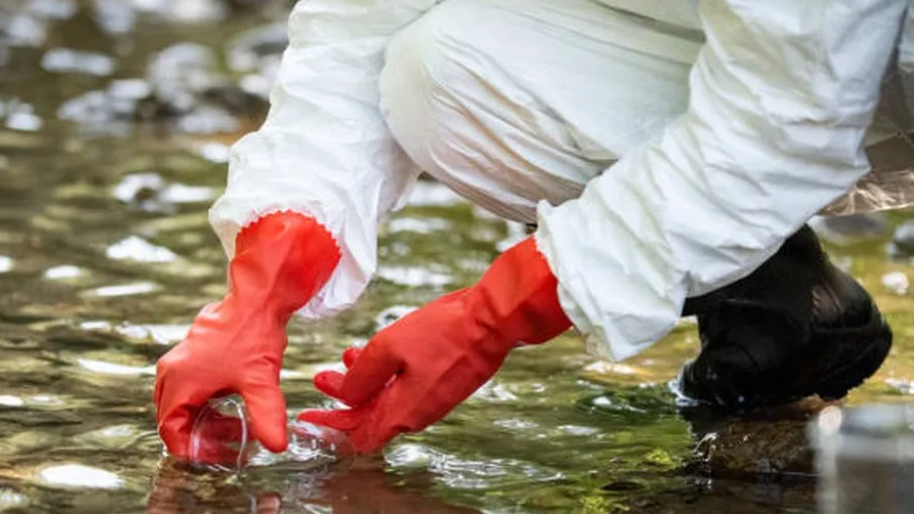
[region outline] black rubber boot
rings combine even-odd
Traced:
[[[683,395],[702,404],[733,409],[788,403],[816,394],[826,400],[840,399],[876,372],[886,358],[892,343],[891,330],[868,293],[852,277],[830,263],[814,232],[807,225],[791,237],[775,255],[749,276],[716,292],[687,300],[683,315],[697,315],[702,348],[699,357],[683,366],[677,384]]]

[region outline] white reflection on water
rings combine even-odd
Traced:
[[[116,489],[123,485],[123,480],[115,474],[108,471],[79,464],[64,464],[46,467],[38,471],[38,481],[51,486],[85,488]]]
[[[439,475],[438,480],[455,489],[487,489],[495,487],[502,487],[511,483],[526,483],[559,480],[563,478],[563,474],[522,461],[511,459],[473,460],[460,458],[454,455],[442,452],[421,444],[406,443],[395,446],[385,454],[385,459],[391,467],[400,470],[415,470],[424,469]]]
[[[10,395],[0,395],[0,405],[4,406],[13,407],[19,407],[25,405],[25,401],[18,397]]]
[[[414,206],[421,206],[426,205],[438,206],[453,205],[461,203],[468,203],[464,199],[455,193],[449,188],[442,183],[431,181],[420,180],[415,186],[408,199],[407,205]]]
[[[419,286],[444,286],[452,283],[455,279],[449,275],[418,267],[407,267],[383,266],[378,271],[378,276],[395,283],[402,285],[414,287]]]
[[[24,495],[8,489],[0,489],[0,511],[10,510],[27,506],[29,502],[28,498]]]
[[[77,359],[77,362],[80,367],[92,372],[111,375],[130,376],[142,376],[146,375],[151,376],[155,375],[155,366],[137,367],[117,364],[91,359]]]
[[[148,282],[140,282],[136,283],[114,286],[101,287],[88,292],[88,295],[102,297],[112,297],[136,295],[149,293],[155,291],[160,287],[155,284]]]
[[[132,325],[128,324],[116,327],[117,332],[126,337],[137,339],[150,339],[156,343],[166,345],[177,343],[185,338],[190,328],[190,324],[142,324]]]
[[[390,233],[405,232],[413,232],[423,234],[428,234],[433,232],[446,230],[450,227],[450,223],[446,220],[441,218],[422,218],[402,217],[391,220],[388,224],[387,229]]]
[[[67,48],[56,48],[47,51],[42,58],[41,65],[46,71],[56,73],[81,73],[98,76],[107,76],[113,73],[116,66],[114,59],[102,54],[80,51]]]
[[[154,245],[136,236],[130,236],[116,243],[108,248],[105,255],[110,259],[117,260],[130,260],[140,262],[160,263],[167,262],[172,262],[178,258],[176,254],[164,247]]]
[[[83,274],[83,272],[79,267],[71,265],[62,265],[47,269],[44,274],[45,278],[52,280],[58,280],[63,279],[76,278]]]

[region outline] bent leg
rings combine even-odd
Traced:
[[[633,148],[660,134],[664,126],[686,108],[689,59],[676,59],[672,46],[698,46],[691,39],[662,33],[588,0],[569,0],[559,3],[542,0],[449,0],[402,32],[388,48],[386,65],[381,77],[381,107],[389,127],[408,155],[425,170],[469,200],[510,220],[534,223],[536,202],[544,200],[556,205],[578,196],[587,182],[601,172],[612,173],[612,163]],[[790,239],[773,258],[747,278],[704,297],[689,299],[686,314],[698,314],[702,346],[701,356],[684,368],[679,382],[684,392],[696,399],[729,407],[785,402],[814,393],[838,398],[870,376],[881,365],[891,345],[891,333],[869,295],[852,278],[829,263],[812,231],[806,228]],[[672,53],[667,58],[625,46],[618,34],[644,41],[664,38]]]
[[[535,204],[543,199],[555,205],[579,196],[585,184],[630,149],[659,134],[664,126],[686,108],[689,63],[647,54],[620,45],[621,37],[640,41],[669,40],[667,47],[678,55],[684,46],[698,47],[695,42],[661,33],[590,0],[451,0],[440,5],[396,37],[388,49],[380,84],[382,111],[391,130],[408,155],[426,171],[469,200],[508,219],[530,223],[535,221]]]

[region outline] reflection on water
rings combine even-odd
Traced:
[[[229,144],[262,116],[264,88],[285,38],[280,30],[287,2],[271,2],[262,10],[245,1],[0,0],[0,309],[0,512],[116,512],[120,513],[267,512],[351,513],[398,512],[446,513],[767,512],[772,508],[813,513],[812,485],[797,472],[809,461],[803,441],[792,436],[808,414],[735,422],[677,411],[667,383],[697,347],[694,324],[686,320],[668,339],[645,354],[624,363],[595,363],[581,353],[581,343],[569,335],[548,345],[517,350],[500,374],[443,422],[422,433],[399,438],[383,455],[342,463],[322,474],[253,472],[242,477],[190,470],[163,457],[153,418],[151,395],[155,360],[183,337],[198,309],[223,294],[225,257],[207,224],[206,211],[223,186]],[[290,411],[329,404],[309,383],[318,370],[339,366],[339,353],[441,293],[473,281],[499,251],[525,235],[525,227],[506,223],[464,202],[440,184],[424,180],[381,235],[379,275],[355,310],[321,323],[293,322],[282,377]],[[909,213],[887,216],[886,229],[836,241],[835,255],[868,285],[895,326],[896,345],[887,365],[850,400],[909,400],[914,389],[914,306],[908,286],[910,230],[899,230],[887,258],[886,240]]]

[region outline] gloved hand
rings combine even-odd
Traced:
[[[230,291],[221,301],[207,306],[198,314],[186,338],[158,361],[154,398],[160,435],[170,453],[186,459],[191,428],[199,410],[210,398],[235,393],[242,395],[251,419],[252,436],[271,451],[282,452],[287,446],[285,402],[278,383],[286,341],[285,327],[294,312],[305,305],[326,283],[340,259],[340,252],[329,232],[312,218],[293,213],[284,212],[266,216],[241,230],[236,239],[236,251],[229,267]]]
[[[521,343],[536,344],[550,340],[571,326],[560,306],[557,295],[557,281],[531,237],[500,255],[476,285],[448,294],[413,312],[376,334],[362,351],[348,350],[343,357],[348,369],[345,375],[329,370],[315,376],[316,388],[353,408],[327,411],[311,410],[298,415],[301,420],[338,429],[349,434],[356,451],[369,453],[380,449],[401,432],[419,431],[441,419],[494,375],[512,349]]]

